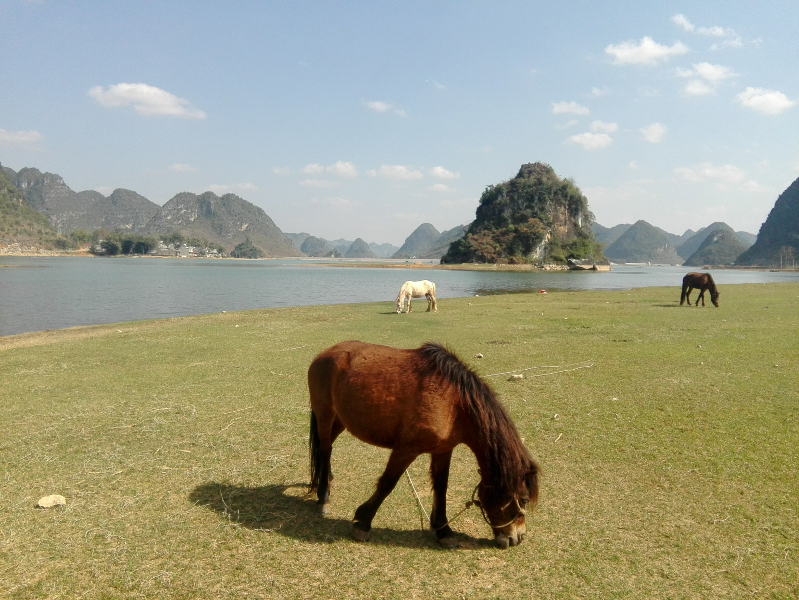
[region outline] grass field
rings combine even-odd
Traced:
[[[721,308],[678,307],[679,288],[495,296],[441,300],[438,314],[395,315],[393,302],[252,311],[0,337],[0,598],[14,598],[799,598],[799,284],[721,286]],[[440,550],[433,535],[421,528],[419,510],[404,479],[377,514],[371,541],[361,545],[350,538],[353,510],[370,494],[388,454],[343,435],[334,446],[331,514],[323,519],[306,493],[308,421],[306,369],[318,351],[346,338],[410,348],[429,340],[445,342],[480,374],[524,373],[522,381],[508,381],[509,374],[489,378],[542,469],[541,503],[527,521],[528,534],[522,546],[500,551],[476,509],[465,512],[453,526],[461,538],[460,550]],[[449,492],[451,516],[464,505],[478,479],[470,452],[459,447],[454,456]],[[424,456],[409,469],[424,502],[430,503]],[[66,496],[67,506],[49,510],[34,508],[38,499],[50,493]]]

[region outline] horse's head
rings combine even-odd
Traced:
[[[532,463],[530,472],[511,498],[498,498],[491,486],[480,483],[476,490],[478,498],[472,500],[480,509],[486,522],[492,527],[497,545],[503,549],[520,544],[523,540],[526,531],[525,520],[526,510],[534,506],[537,500],[538,490],[536,465]]]
[[[719,300],[720,292],[718,291],[714,291],[716,292],[711,292],[711,301],[715,307],[719,307]]]

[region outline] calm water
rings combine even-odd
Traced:
[[[428,271],[370,268],[331,268],[307,261],[240,261],[205,259],[174,260],[78,258],[2,257],[0,263],[14,268],[0,268],[0,335],[5,335],[77,326],[260,308],[382,301],[391,309],[401,284],[408,279],[433,279],[436,283],[438,297],[442,299],[495,293],[547,289],[585,290],[614,290],[656,286],[674,286],[676,300],[685,267],[648,267],[616,266],[612,272],[526,272]],[[712,270],[716,284],[799,281],[799,273],[789,273]]]

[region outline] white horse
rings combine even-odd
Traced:
[[[397,308],[396,312],[401,314],[406,296],[408,301],[408,313],[412,312],[411,303],[412,298],[418,298],[425,297],[428,301],[428,305],[427,312],[429,312],[432,306],[433,311],[437,312],[436,287],[434,283],[427,280],[421,281],[406,281],[403,285],[396,300]]]

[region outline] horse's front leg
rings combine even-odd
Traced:
[[[391,454],[385,470],[378,480],[376,489],[372,496],[356,510],[353,522],[353,536],[358,541],[367,541],[370,537],[372,521],[377,511],[382,503],[395,487],[399,479],[407,468],[418,456],[417,452],[399,451],[395,449]]]
[[[703,308],[705,305],[704,296],[705,290],[701,289],[698,298],[697,296],[696,306],[700,305],[699,304],[700,299],[701,299]]]
[[[448,523],[446,507],[446,496],[452,451],[431,456],[430,472],[434,493],[431,517],[431,527],[435,532],[439,543],[446,548],[456,548],[458,544],[457,538]]]

